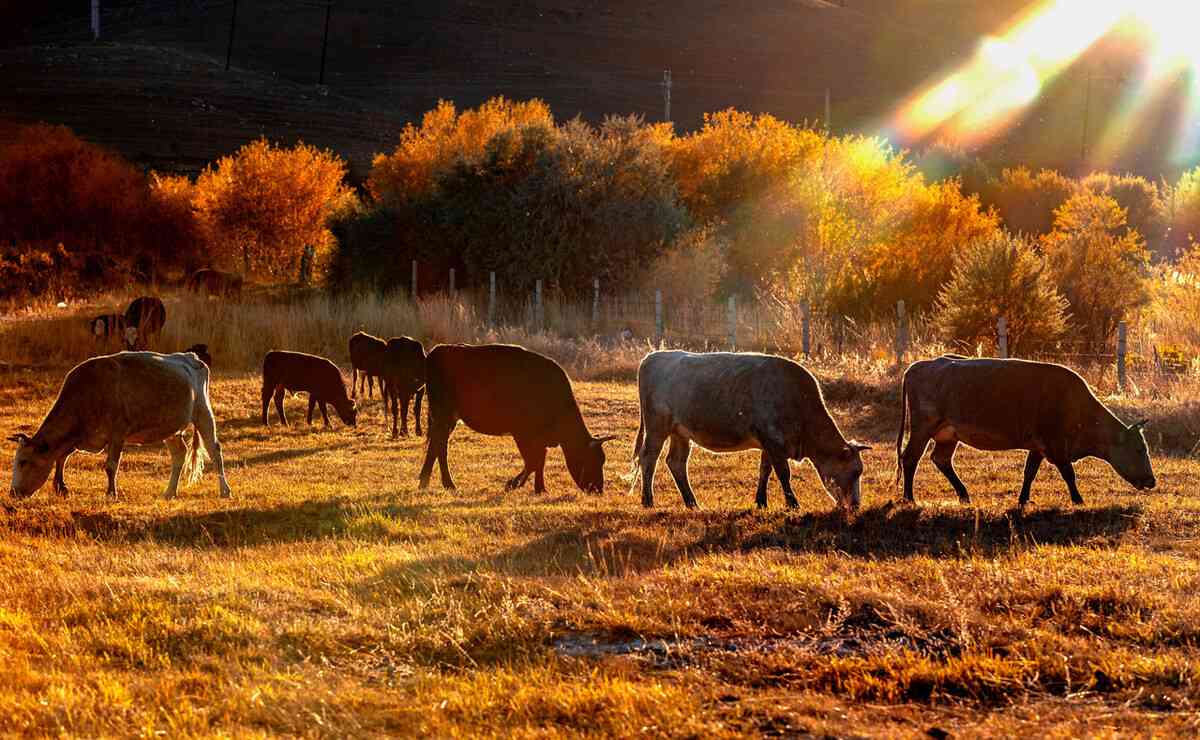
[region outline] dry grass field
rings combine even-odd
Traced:
[[[835,417],[847,432],[877,444],[867,456],[863,511],[848,524],[834,515],[808,464],[800,466],[800,510],[784,511],[775,481],[768,512],[752,510],[757,455],[694,453],[691,475],[703,510],[685,511],[663,465],[656,481],[658,509],[643,511],[623,480],[637,423],[636,389],[631,382],[579,382],[576,388],[592,431],[622,435],[610,448],[606,491],[595,497],[574,490],[558,451],[551,451],[545,496],[501,490],[521,462],[512,440],[483,437],[461,427],[450,442],[458,492],[415,490],[422,440],[389,440],[379,400],[366,404],[357,429],[305,427],[301,399],[288,399],[292,429],[260,426],[256,374],[217,370],[212,395],[235,499],[219,500],[213,472],[172,502],[159,498],[170,465],[164,448],[137,449],[124,457],[120,502],[105,501],[102,457],[78,454],[66,470],[71,497],[59,500],[47,487],[26,502],[6,501],[0,514],[0,733],[83,735],[627,735],[715,737],[741,735],[997,736],[1166,735],[1200,733],[1200,464],[1184,457],[1155,455],[1159,489],[1139,495],[1099,461],[1078,465],[1085,507],[1072,507],[1058,477],[1044,469],[1025,515],[1014,512],[1022,455],[960,452],[959,469],[977,505],[963,508],[928,461],[919,470],[916,507],[894,506],[894,394],[827,381]],[[51,403],[63,372],[12,367],[0,373],[0,432],[32,431]]]

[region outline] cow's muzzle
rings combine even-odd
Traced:
[[[1156,486],[1156,479],[1154,476],[1150,476],[1142,481],[1139,487],[1142,490],[1153,490]]]

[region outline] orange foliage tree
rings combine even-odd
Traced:
[[[1054,225],[1054,211],[1076,193],[1077,183],[1056,171],[1043,169],[1035,174],[1024,166],[1003,170],[1000,177],[981,186],[979,194],[984,207],[995,207],[1006,227],[1012,233],[1036,237],[1051,231]]]
[[[1083,190],[1055,211],[1055,229],[1040,240],[1047,266],[1054,277],[1059,291],[1069,300],[1072,323],[1083,337],[1095,343],[1102,343],[1112,339],[1118,324],[1132,311],[1149,300],[1147,278],[1149,257],[1140,234],[1127,226],[1125,212],[1113,198]]]
[[[276,276],[296,274],[305,248],[310,245],[320,252],[330,249],[334,240],[327,227],[330,217],[354,201],[353,191],[345,184],[346,164],[331,152],[300,143],[290,148],[273,145],[260,138],[205,169],[195,183],[192,202],[214,259],[239,262],[244,273]]]
[[[144,173],[115,153],[80,140],[66,127],[38,124],[21,129],[13,143],[0,151],[0,244],[43,255],[60,269],[70,272],[79,284],[97,286],[133,278],[152,281],[181,257],[174,240],[174,222],[152,195]],[[25,282],[9,286],[15,291]],[[73,280],[61,280],[61,287]]]
[[[436,108],[425,113],[419,126],[407,125],[401,133],[400,142],[391,154],[380,154],[374,158],[367,184],[368,191],[376,201],[402,201],[426,193],[433,187],[437,174],[448,171],[456,162],[472,162],[481,159],[490,141],[500,132],[531,125],[554,126],[553,115],[545,103],[536,99],[523,102],[511,101],[501,96],[489,100],[477,108],[459,112],[451,101],[439,101]]]

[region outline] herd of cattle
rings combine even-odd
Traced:
[[[407,435],[408,406],[413,396],[416,433],[421,435],[421,395],[428,397],[427,443],[418,485],[426,489],[436,462],[444,488],[455,488],[448,464],[448,439],[459,421],[481,434],[513,437],[523,461],[523,470],[506,482],[505,490],[517,489],[533,476],[535,493],[543,493],[547,449],[561,446],[571,479],[586,493],[604,491],[605,444],[615,436],[594,436],[588,429],[565,371],[553,359],[514,345],[438,345],[426,354],[420,342],[405,336],[385,340],[359,331],[347,343],[352,367],[350,393],[339,368],[325,357],[290,351],[269,351],[263,360],[262,423],[268,425],[272,397],[280,423],[287,424],[283,406],[284,392],[309,394],[308,423],[319,406],[326,428],[330,404],[344,424],[356,425],[359,389],[372,396],[378,379],[386,413],[390,408],[393,436]],[[698,506],[686,470],[692,442],[715,452],[761,450],[756,504],[765,508],[769,479],[775,473],[789,508],[799,505],[791,487],[790,460],[811,460],[830,499],[849,513],[860,506],[864,443],[846,439],[826,407],[816,378],[800,364],[782,357],[753,353],[654,351],[643,358],[638,371],[640,421],[633,452],[633,481],[641,477],[643,506],[653,506],[653,478],[663,446],[669,441],[666,463],[687,508]],[[1121,477],[1140,491],[1156,487],[1142,422],[1126,426],[1095,396],[1081,376],[1061,365],[1013,359],[983,359],[947,355],[909,365],[901,385],[901,421],[896,447],[898,477],[902,473],[904,498],[912,502],[914,471],[932,440],[931,460],[965,503],[969,495],[952,464],[959,442],[983,450],[1027,450],[1020,506],[1028,502],[1031,484],[1044,460],[1061,473],[1074,504],[1082,503],[1071,464],[1087,456],[1106,460]],[[33,495],[54,471],[54,491],[66,495],[63,466],[74,451],[107,452],[108,496],[117,496],[117,470],[125,444],[166,443],[173,461],[165,496],[174,497],[180,479],[195,480],[202,470],[206,450],[215,463],[222,497],[231,496],[209,396],[211,358],[203,344],[170,355],[143,350],[165,323],[166,309],[158,298],[141,297],[123,314],[93,319],[94,332],[119,325],[129,350],[87,359],[68,373],[52,407],[34,435],[17,434],[11,493],[16,499]],[[226,290],[214,277],[205,289]]]

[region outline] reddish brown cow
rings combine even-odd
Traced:
[[[161,299],[153,296],[142,296],[133,300],[126,310],[124,317],[124,337],[127,350],[143,350],[148,348],[152,340],[159,336],[166,320],[166,309]]]
[[[188,277],[186,286],[191,292],[203,293],[208,296],[214,296],[230,298],[241,298],[244,281],[243,275],[207,268],[198,270]]]
[[[440,345],[431,350],[426,360],[429,421],[427,450],[420,475],[420,488],[427,488],[434,463],[439,462],[443,488],[455,488],[447,464],[448,438],[460,419],[470,428],[483,434],[513,436],[525,462],[521,472],[506,483],[506,491],[522,486],[532,473],[536,493],[545,492],[544,469],[547,448],[561,445],[570,475],[582,491],[603,492],[605,455],[601,444],[615,437],[594,438],[587,429],[566,372],[552,359],[515,345]]]
[[[337,366],[325,358],[304,353],[274,350],[267,353],[263,363],[262,408],[262,422],[269,427],[268,410],[272,394],[280,422],[286,426],[288,422],[283,407],[284,392],[307,392],[309,396],[307,421],[311,426],[314,407],[319,404],[325,427],[330,427],[326,404],[332,404],[343,422],[350,426],[355,426],[357,411],[355,403],[347,396],[343,378]]]

